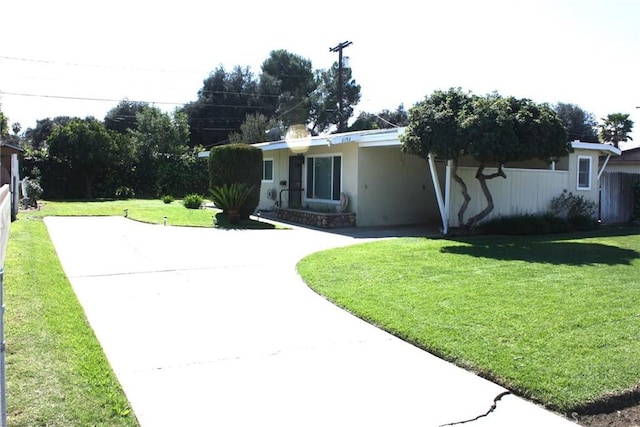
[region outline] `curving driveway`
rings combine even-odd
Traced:
[[[367,239],[306,229],[229,231],[143,224],[120,217],[49,217],[44,219],[65,271],[139,421],[143,427],[186,426],[439,426],[479,418],[463,425],[484,426],[567,426],[575,424],[508,393],[501,387],[443,361],[396,338],[339,309],[307,288],[295,271],[295,263],[305,255],[323,249],[357,243]]]

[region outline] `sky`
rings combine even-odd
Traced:
[[[236,66],[249,67],[257,78],[262,63],[272,50],[283,49],[311,60],[314,69],[328,69],[339,57],[329,49],[347,40],[353,43],[342,51],[348,57],[353,77],[361,87],[362,98],[355,111],[377,112],[396,109],[401,103],[407,109],[435,91],[458,87],[482,96],[492,92],[552,104],[571,103],[594,115],[597,121],[611,113],[628,113],[635,124],[632,143],[622,148],[640,147],[640,43],[640,0],[464,0],[369,2],[330,0],[311,2],[279,0],[212,1],[112,0],[108,2],[61,0],[13,0],[3,4],[0,31],[0,107],[11,123],[19,122],[24,130],[35,125],[37,120],[58,115],[102,118],[123,99],[149,102],[168,112],[195,99],[207,76],[222,64],[228,71]]]

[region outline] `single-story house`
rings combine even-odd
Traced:
[[[277,212],[279,217],[326,227],[347,226],[439,225],[446,235],[450,226],[458,226],[457,212],[464,201],[459,186],[453,178],[451,162],[431,156],[427,159],[403,153],[400,137],[405,128],[360,131],[316,136],[306,136],[253,144],[263,151],[263,173],[258,210]],[[493,212],[486,218],[548,211],[552,199],[566,190],[599,203],[599,183],[605,164],[599,166],[599,158],[611,159],[620,155],[621,151],[610,145],[573,141],[573,152],[569,156],[551,161],[534,160],[504,165],[504,171],[508,179],[496,178],[488,182],[495,206]],[[472,159],[460,159],[457,173],[466,182],[471,199],[466,215],[474,215],[486,207],[486,201],[475,178],[476,166]]]
[[[265,211],[278,211],[279,215],[306,209],[328,215],[337,215],[346,212],[354,217],[356,226],[378,226],[427,224],[440,225],[445,234],[450,226],[457,226],[457,212],[463,201],[458,184],[452,179],[450,162],[434,158],[424,159],[401,152],[400,136],[405,128],[394,128],[315,136],[254,144],[263,151],[263,173],[259,209]],[[552,198],[561,194],[566,189],[598,203],[599,197],[598,181],[602,173],[598,166],[599,156],[619,156],[621,151],[613,146],[573,141],[574,153],[553,162],[532,161],[506,165],[504,170],[508,179],[496,178],[488,183],[496,206],[489,217],[547,211]],[[457,173],[466,181],[472,199],[467,212],[471,216],[483,209],[486,203],[475,177],[475,168],[472,161],[461,159]]]

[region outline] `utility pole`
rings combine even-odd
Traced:
[[[338,128],[338,132],[344,131],[343,99],[344,82],[343,79],[343,59],[342,50],[353,43],[350,41],[345,41],[332,48],[330,48],[330,52],[338,52],[339,56],[338,65],[338,80],[339,110],[338,114],[339,118]]]

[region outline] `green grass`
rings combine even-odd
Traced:
[[[407,238],[370,243],[316,253],[302,260],[298,266],[299,272],[311,288],[357,315],[424,349],[500,383],[517,393],[559,411],[580,410],[614,396],[623,396],[640,383],[640,229],[632,227],[621,232],[605,232],[559,237],[481,237],[462,239],[429,239]]]
[[[130,219],[162,225],[165,215],[169,225],[203,227],[213,227],[213,215],[220,211],[213,209],[186,209],[179,200],[167,205],[160,200],[126,200],[86,202],[40,202],[41,209],[18,213],[18,220],[11,224],[5,264],[5,304],[7,308],[5,316],[7,348],[7,386],[8,420],[10,426],[138,426],[137,421],[121,388],[108,362],[62,269],[42,218],[46,216],[123,216],[126,208]],[[274,228],[269,222],[242,221],[239,227],[252,228]]]
[[[163,224],[166,216],[168,226],[214,227],[214,218],[221,210],[208,208],[196,209],[186,209],[180,199],[166,205],[161,199],[130,199],[125,200],[66,202],[42,201],[40,211],[35,211],[29,214],[41,217],[46,216],[124,216],[126,210],[128,219],[155,224]],[[264,221],[242,220],[240,224],[232,228],[249,228],[253,229],[270,228],[276,228],[273,224]],[[226,228],[233,227],[227,224],[221,223],[217,226]]]
[[[21,213],[18,221],[11,224],[10,235],[5,262],[5,315],[7,350],[6,364],[7,374],[7,400],[8,424],[12,426],[138,426],[137,422],[104,354],[62,269],[43,221]]]

